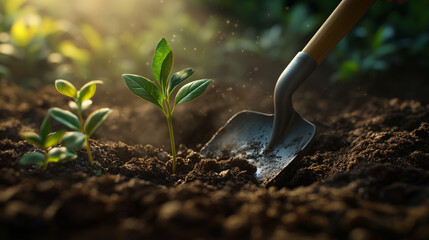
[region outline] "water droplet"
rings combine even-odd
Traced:
[[[197,48],[192,49],[195,51],[197,51]]]
[[[230,20],[228,18],[226,22],[228,24],[230,24]]]

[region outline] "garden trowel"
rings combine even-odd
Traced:
[[[294,110],[292,103],[292,94],[298,87],[316,68],[321,62],[377,0],[342,0],[341,2],[301,52],[297,54],[280,76],[276,84],[274,92],[274,114],[268,114],[251,111],[243,111],[236,114],[221,128],[217,132],[207,144],[202,148],[201,153],[208,157],[213,157],[217,154],[228,152],[233,157],[243,157],[257,167],[256,178],[264,185],[272,183],[278,178],[280,173],[285,174],[291,173],[297,161],[316,133],[316,127]]]

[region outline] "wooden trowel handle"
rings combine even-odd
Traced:
[[[310,55],[316,60],[318,64],[330,53],[337,44],[353,27],[375,2],[377,0],[342,0],[341,2],[312,38],[302,51]]]

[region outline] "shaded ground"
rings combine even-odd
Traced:
[[[78,159],[62,165],[51,164],[46,171],[18,165],[18,158],[34,148],[19,138],[18,131],[37,129],[50,106],[66,107],[67,101],[50,86],[37,92],[24,92],[12,87],[1,87],[0,92],[0,239],[34,238],[53,239],[63,238],[78,239],[196,239],[425,239],[429,238],[429,130],[429,106],[417,100],[378,97],[351,86],[331,86],[329,91],[322,87],[307,87],[296,94],[294,103],[299,112],[319,128],[312,148],[300,162],[297,171],[275,187],[263,188],[254,179],[255,168],[242,159],[219,160],[202,158],[197,152],[201,146],[234,112],[247,108],[271,113],[272,100],[266,93],[254,88],[216,86],[199,99],[177,110],[175,117],[177,142],[185,144],[179,147],[178,174],[171,175],[171,162],[168,150],[167,130],[159,110],[129,94],[117,94],[121,89],[109,94],[102,87],[97,90],[94,108],[111,106],[115,111],[98,131],[92,143],[96,167],[103,172],[98,176],[88,165],[84,150],[80,151]]]

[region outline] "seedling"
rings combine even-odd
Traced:
[[[177,105],[186,102],[190,101],[202,95],[212,80],[208,79],[197,80],[189,83],[180,88],[175,97],[174,104],[170,104],[170,97],[174,89],[187,78],[195,72],[192,68],[187,68],[173,74],[171,78],[169,78],[173,63],[173,53],[167,41],[163,38],[158,44],[153,58],[152,69],[153,74],[156,80],[157,85],[152,81],[142,76],[131,74],[123,74],[122,76],[128,88],[136,95],[154,104],[161,109],[166,117],[169,131],[171,145],[171,149],[173,157],[173,163],[172,172],[175,173],[176,169],[176,153],[175,144],[172,121],[172,115]]]
[[[80,90],[76,90],[73,84],[65,80],[55,80],[55,88],[62,94],[72,98],[74,101],[69,101],[69,107],[78,115],[76,115],[69,111],[58,108],[52,108],[48,111],[52,117],[66,126],[76,131],[80,131],[81,135],[73,134],[75,135],[65,135],[64,137],[63,144],[70,148],[79,148],[85,146],[87,151],[90,165],[93,166],[93,158],[91,152],[89,141],[89,138],[108,116],[112,110],[108,108],[103,108],[92,112],[84,123],[83,112],[92,104],[92,100],[89,99],[94,96],[96,89],[96,84],[102,84],[103,82],[99,80],[91,81],[80,88]]]
[[[64,135],[65,135],[65,131],[50,132],[51,130],[49,115],[44,119],[40,128],[40,134],[32,132],[24,132],[19,135],[28,142],[42,149],[42,153],[40,152],[33,152],[25,154],[20,160],[20,163],[24,165],[37,165],[46,170],[48,163],[53,162],[63,162],[71,160],[77,158],[76,154],[65,147],[52,147],[59,143]],[[74,133],[69,133],[69,135],[74,135]]]

